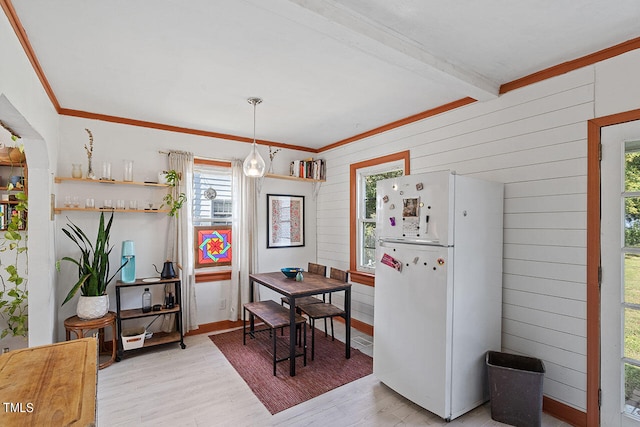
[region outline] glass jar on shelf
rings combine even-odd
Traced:
[[[72,166],[72,170],[71,174],[72,178],[78,178],[76,179],[82,178],[83,174],[82,173],[82,169],[81,164],[75,163],[73,163]]]
[[[128,182],[134,181],[133,180],[133,160],[123,160],[124,168],[123,181]]]

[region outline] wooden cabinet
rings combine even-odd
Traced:
[[[62,201],[58,201],[54,209],[55,214],[59,214],[65,211],[84,211],[95,212],[106,211],[134,213],[168,213],[169,209],[148,208],[139,201],[136,209],[131,209],[128,205],[123,208],[116,208],[116,200],[112,200],[113,208],[106,208],[97,206],[99,200],[94,200],[96,207],[85,207],[85,200],[78,200],[76,205]],[[85,178],[55,177],[55,184],[66,184],[89,185],[93,186],[99,191],[100,187],[107,188],[103,186],[123,186],[144,187],[158,189],[167,189],[170,185],[156,183],[127,181],[107,180],[94,180]],[[96,194],[99,195],[98,191]]]
[[[123,322],[133,319],[150,318],[175,313],[175,322],[176,330],[168,333],[162,332],[155,332],[151,338],[144,340],[143,348],[164,344],[179,342],[182,349],[186,348],[184,342],[182,322],[181,289],[181,281],[178,279],[162,279],[155,281],[147,281],[150,279],[138,279],[132,283],[125,283],[119,280],[116,283],[117,324],[118,334],[118,352],[116,360],[120,360],[125,352],[122,341]],[[121,290],[134,287],[140,289],[140,296],[145,288],[149,288],[162,286],[162,292],[167,284],[172,285],[175,299],[173,308],[167,308],[164,304],[159,311],[152,311],[144,313],[141,307],[132,309],[122,309],[121,298]],[[134,351],[137,349],[131,349],[126,352]],[[150,319],[148,324],[155,319]]]

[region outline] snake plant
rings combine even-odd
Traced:
[[[81,252],[80,257],[77,259],[70,257],[64,257],[55,264],[59,272],[60,266],[60,261],[67,261],[75,264],[78,268],[78,280],[68,293],[62,304],[63,305],[73,298],[79,289],[83,296],[99,296],[106,295],[106,290],[108,285],[119,271],[127,264],[125,263],[118,268],[113,275],[109,276],[110,265],[109,260],[109,256],[113,247],[108,245],[113,218],[113,212],[105,227],[104,212],[101,212],[97,235],[95,244],[92,244],[86,234],[77,226],[69,220],[68,227],[62,229],[66,236],[76,244]]]

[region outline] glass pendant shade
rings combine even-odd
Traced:
[[[257,98],[250,98],[246,101],[253,105],[253,142],[251,151],[244,161],[243,164],[243,171],[246,176],[251,177],[264,177],[266,166],[265,162],[257,150],[256,137],[256,105],[261,103],[263,99]]]
[[[251,151],[244,161],[243,164],[243,171],[246,176],[251,177],[260,177],[264,176],[265,172],[266,166],[265,162],[257,150],[257,146],[254,141]]]

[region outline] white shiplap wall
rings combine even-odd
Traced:
[[[503,350],[543,358],[547,370],[544,383],[544,395],[584,411],[586,407],[586,148],[587,122],[594,114],[594,67],[588,67],[508,93],[492,101],[473,104],[323,153],[328,162],[327,183],[322,185],[318,198],[318,262],[347,269],[349,257],[349,164],[403,150],[411,150],[411,174],[450,168],[461,174],[505,183],[503,289]],[[373,325],[373,287],[353,285],[353,317]]]

